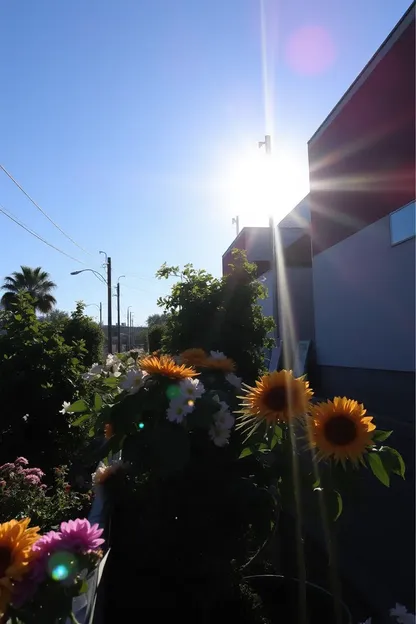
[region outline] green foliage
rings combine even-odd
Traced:
[[[161,349],[162,347],[162,343],[165,329],[163,325],[153,325],[149,328],[148,337],[149,352],[152,353]]]
[[[36,310],[45,313],[50,312],[56,303],[55,298],[51,295],[51,291],[56,288],[56,284],[50,280],[50,275],[39,267],[33,269],[26,266],[21,266],[21,271],[13,272],[11,276],[6,276],[3,284],[1,288],[6,291],[2,297],[1,302],[6,309],[10,310],[17,301],[20,293],[28,293],[32,299],[32,304]]]
[[[0,426],[0,461],[6,461],[23,454],[34,464],[45,470],[62,463],[67,463],[82,446],[83,430],[70,430],[69,415],[60,413],[63,401],[75,399],[84,388],[82,359],[85,355],[85,348],[82,342],[73,342],[69,346],[51,324],[40,322],[36,316],[31,295],[20,293],[11,311],[0,312],[0,324],[4,332],[0,335],[0,394],[2,405],[2,416]]]
[[[76,343],[80,341],[84,341],[85,350],[81,357],[82,363],[88,367],[94,363],[101,362],[103,357],[104,335],[101,327],[89,317],[84,314],[85,306],[84,302],[77,302],[76,309],[67,320],[63,322],[62,329],[62,336],[67,344]]]
[[[271,341],[267,336],[274,326],[272,318],[264,317],[257,300],[265,296],[265,289],[256,279],[256,266],[247,262],[245,252],[234,250],[231,274],[221,278],[215,278],[203,270],[195,270],[191,264],[185,265],[181,273],[178,267],[168,267],[164,263],[157,273],[158,278],[181,277],[180,281],[173,286],[170,295],[159,299],[158,303],[168,314],[163,342],[164,349],[171,353],[179,353],[187,348],[200,347],[206,351],[219,350],[237,362],[239,375],[248,383],[253,383],[264,367],[264,349],[271,347]]]
[[[83,517],[88,513],[90,506],[90,494],[82,494],[73,490],[67,481],[67,470],[65,466],[55,467],[52,487],[43,484],[44,473],[38,468],[29,468],[24,457],[20,457],[14,462],[0,466],[0,523],[9,521],[11,519],[21,519],[25,517],[30,517],[32,526],[39,526],[43,533],[57,527],[61,522]]]
[[[156,314],[149,315],[149,316],[146,323],[148,328],[151,328],[152,326],[159,325],[163,325],[167,322],[168,316],[167,314],[160,314],[154,313]]]

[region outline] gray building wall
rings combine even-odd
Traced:
[[[383,218],[314,257],[313,262],[313,281],[315,312],[315,333],[317,360],[321,376],[322,391],[326,394],[346,394],[368,403],[382,413],[393,415],[398,408],[405,410],[407,419],[413,418],[414,399],[415,343],[415,238],[392,246],[390,240],[389,216]]]

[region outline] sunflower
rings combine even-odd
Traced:
[[[214,370],[221,371],[225,373],[232,373],[235,369],[235,364],[232,359],[225,357],[221,358],[211,357],[206,358],[202,365],[203,367],[208,368]]]
[[[32,550],[32,546],[39,538],[39,527],[28,528],[30,521],[30,517],[19,521],[15,520],[0,524],[0,616],[3,615],[12,597],[13,581],[20,581],[24,575],[28,570],[28,564],[36,555]]]
[[[372,443],[373,434],[376,428],[372,421],[373,417],[365,416],[366,410],[363,405],[354,400],[335,396],[334,400],[316,404],[312,408],[307,422],[309,437],[309,447],[317,449],[317,459],[333,458],[345,467],[345,461],[349,460],[357,466],[359,461],[363,462],[363,455]]]
[[[205,362],[208,356],[204,350],[200,348],[191,348],[184,351],[180,354],[180,359],[185,365],[194,366],[202,366]]]
[[[165,355],[159,356],[150,356],[143,358],[140,362],[141,369],[149,374],[156,374],[175,379],[182,379],[190,377],[194,377],[198,375],[195,369],[184,365],[176,364],[174,360],[169,356]]]
[[[308,382],[303,378],[295,378],[291,371],[283,370],[273,372],[265,375],[258,380],[254,388],[244,384],[246,396],[240,397],[243,401],[240,412],[240,428],[250,421],[265,421],[267,425],[279,422],[288,422],[293,418],[303,414],[309,409],[309,402],[313,394]]]

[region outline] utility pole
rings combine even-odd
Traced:
[[[132,348],[136,347],[135,346],[134,326],[134,317],[132,312],[130,312],[131,328],[131,338]]]
[[[120,317],[120,284],[121,283],[117,282],[117,349],[119,354],[121,351],[121,338]]]
[[[111,257],[107,256],[106,252],[101,251],[98,253],[105,255],[106,259],[105,265],[107,269],[107,278],[106,282],[107,286],[108,310],[108,316],[107,320],[108,324],[108,353],[112,354],[113,350],[112,345],[112,289],[111,278],[112,274],[111,263]]]
[[[108,351],[111,355],[113,353],[112,340],[112,293],[111,276],[112,278],[111,271],[112,273],[111,264],[111,257],[108,257],[107,264],[107,277],[108,299]]]
[[[273,311],[273,316],[275,323],[275,337],[276,347],[278,347],[279,333],[279,308],[278,303],[279,297],[278,288],[279,290],[278,269],[277,244],[276,241],[276,228],[272,212],[273,208],[270,206],[269,221],[270,239],[272,280],[273,287],[272,291],[273,295],[272,299]],[[263,141],[258,143],[259,148],[265,147],[267,157],[270,158],[272,152],[270,135],[266,135]]]
[[[236,235],[238,236],[240,230],[239,225],[239,217],[238,215],[232,218],[232,222],[233,226],[235,223],[236,227]]]
[[[120,281],[119,281],[122,277],[126,277],[123,275],[118,277],[116,290],[117,294],[117,349],[119,354],[121,351],[121,333],[120,312]]]
[[[102,303],[101,301],[99,305],[100,321],[100,327],[102,327]]]

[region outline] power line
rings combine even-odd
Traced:
[[[19,189],[42,214],[69,240],[77,247],[85,253],[91,256],[93,255],[81,246],[74,240],[56,223],[49,216],[40,206],[24,189],[14,177],[8,172],[4,166],[0,162],[0,168]]]
[[[0,212],[2,213],[11,220],[15,223],[34,236],[42,242],[50,247],[55,250],[78,263],[85,265],[85,263],[78,259],[63,251],[47,241],[20,221],[10,213],[0,204]]]

